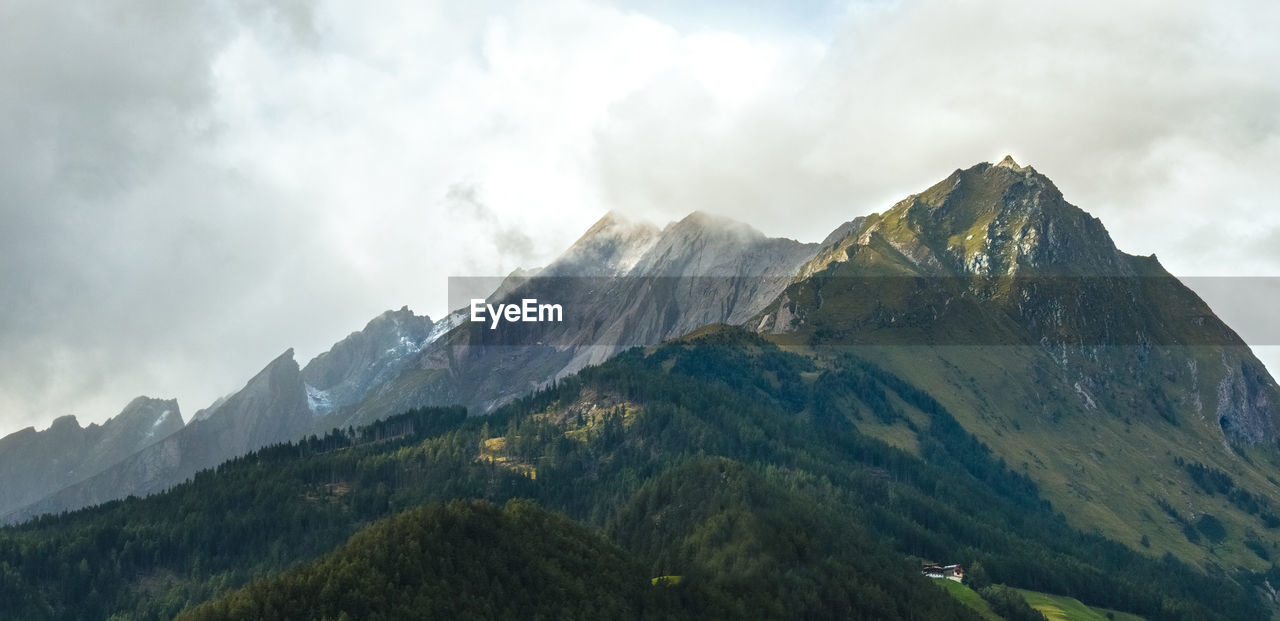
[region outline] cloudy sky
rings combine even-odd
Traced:
[[[84,422],[104,420],[137,394],[179,398],[185,416],[236,388],[281,351],[294,346],[302,363],[379,312],[404,305],[437,317],[444,309],[448,275],[493,275],[549,261],[609,208],[662,223],[699,208],[745,221],[768,233],[814,241],[853,216],[881,210],[961,167],[1011,154],[1052,177],[1070,200],[1102,218],[1123,250],[1157,254],[1172,272],[1186,276],[1280,276],[1280,215],[1274,186],[1280,166],[1280,7],[1268,1],[1188,2],[864,1],[790,0],[720,3],[555,0],[454,2],[218,1],[204,3],[0,0],[0,434],[73,412]]]

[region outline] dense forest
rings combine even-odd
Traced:
[[[372,602],[427,611],[441,617],[623,616],[757,618],[972,619],[974,615],[920,575],[921,561],[979,563],[991,583],[1066,595],[1096,605],[1162,619],[1259,619],[1270,615],[1254,588],[1265,576],[1195,569],[1169,556],[1156,560],[1103,537],[1073,529],[1040,497],[1033,482],[1007,468],[926,393],[852,355],[802,356],[786,352],[743,332],[728,328],[648,350],[635,349],[480,418],[456,409],[413,410],[373,425],[264,449],[211,470],[162,495],[125,500],[0,530],[0,617],[30,619],[168,619],[184,611],[194,618],[253,618],[266,609],[279,618],[370,618]],[[924,414],[918,456],[857,432],[860,421],[909,420],[904,408]],[[484,576],[484,583],[458,584],[460,576]]]
[[[178,617],[192,621],[219,619],[397,619],[414,618],[462,619],[612,619],[669,614],[679,610],[678,598],[662,598],[669,589],[656,588],[623,552],[593,531],[545,511],[528,500],[512,500],[500,509],[482,501],[454,501],[446,505],[415,508],[362,530],[338,550],[303,568],[264,580]]]

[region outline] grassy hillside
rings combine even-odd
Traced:
[[[1048,621],[1147,621],[1142,617],[1127,613],[1088,606],[1073,598],[1022,589],[1017,590],[1031,607],[1043,614]],[[991,610],[991,606],[976,592],[964,584],[949,580],[934,580],[936,584],[960,602],[975,611],[986,621],[1003,621],[1001,617]]]
[[[949,412],[1015,470],[1035,480],[1045,497],[1078,528],[1093,528],[1156,558],[1168,552],[1197,564],[1265,571],[1280,552],[1280,487],[1271,473],[1280,471],[1275,448],[1233,446],[1227,451],[1220,436],[1215,439],[1203,419],[1192,414],[1175,426],[1158,417],[1127,413],[1123,405],[1108,405],[1099,394],[1093,397],[1100,407],[1090,410],[1074,388],[1063,387],[1051,378],[1030,382],[1009,369],[1027,369],[1047,375],[1041,351],[1030,348],[955,347],[904,349],[886,347],[860,348],[860,354],[898,375],[909,378],[945,405]],[[1245,490],[1252,498],[1246,500],[1198,484],[1184,464],[1199,464],[1230,477],[1233,489]],[[874,420],[859,425],[863,431],[910,450],[916,434],[907,435],[902,425],[888,429]],[[1211,538],[1195,525],[1207,515],[1223,523],[1225,535]],[[1206,387],[1204,401],[1213,392]]]
[[[1005,621],[994,612],[986,601],[982,599],[980,595],[964,584],[946,579],[940,579],[933,582],[963,604],[976,612],[985,621]]]
[[[1146,621],[1141,617],[1126,613],[1086,606],[1077,600],[1069,597],[1053,595],[1026,590],[1018,590],[1027,602],[1034,608],[1039,611],[1050,621]]]

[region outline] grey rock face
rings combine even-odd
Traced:
[[[106,422],[102,427],[102,437],[86,454],[86,462],[79,473],[85,477],[90,476],[134,453],[169,436],[183,428],[184,424],[180,412],[177,401],[173,399],[166,400],[138,397],[129,403],[120,414]]]
[[[1219,425],[1228,437],[1243,444],[1256,444],[1276,437],[1276,404],[1274,400],[1279,391],[1275,382],[1259,364],[1240,355],[1230,356],[1224,351],[1222,358],[1225,373],[1218,385],[1216,416]]]
[[[49,429],[40,432],[27,428],[0,439],[0,515],[34,502],[60,489],[87,479],[122,461],[146,447],[160,441],[182,428],[183,421],[176,401],[138,397],[129,403],[122,412],[101,425],[93,424],[82,428],[74,416],[64,416],[54,420]]]
[[[426,344],[432,335],[434,323],[429,317],[416,315],[405,306],[398,311],[388,311],[371,320],[363,330],[353,333],[309,362],[302,370],[302,377],[306,383],[310,408],[318,417],[361,400],[370,389],[394,378]]]
[[[293,357],[293,350],[289,349],[270,363],[240,390],[211,412],[204,421],[195,421],[182,431],[184,435],[201,437],[204,445],[226,455],[214,463],[278,442],[292,440],[306,431],[312,423],[300,370]]]

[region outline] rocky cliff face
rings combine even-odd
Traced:
[[[295,439],[310,428],[312,417],[301,372],[293,356],[293,350],[289,349],[270,363],[241,389],[212,411],[204,420],[194,422],[181,432],[184,436],[198,437],[201,445],[209,448],[210,455],[239,455],[273,443]]]
[[[82,428],[74,416],[64,416],[54,420],[49,429],[40,432],[27,428],[0,439],[0,515],[36,501],[60,489],[92,477],[182,428],[183,423],[176,401],[138,397],[128,404],[121,413],[101,425],[93,424]]]
[[[1257,444],[1274,441],[1277,436],[1277,411],[1279,407],[1276,384],[1261,364],[1250,356],[1238,350],[1225,350],[1221,352],[1223,375],[1217,386],[1216,410],[1214,418],[1226,437],[1248,444]]]

